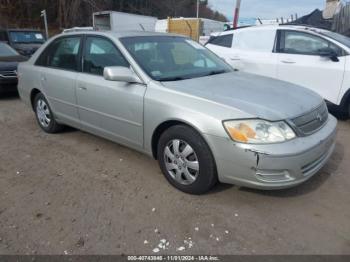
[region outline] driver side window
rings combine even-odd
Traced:
[[[110,40],[100,37],[87,37],[86,40],[84,55],[83,72],[91,74],[98,75],[102,76],[105,67],[114,66],[118,66],[127,67],[131,66],[129,64],[122,54]]]
[[[279,49],[278,47],[280,53],[294,54],[309,55],[319,55],[321,50],[327,48],[331,49],[340,56],[342,55],[342,49],[329,41],[318,36],[307,33],[295,31],[289,31],[281,31],[281,35],[279,45]]]

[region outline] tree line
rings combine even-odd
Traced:
[[[163,19],[169,17],[195,17],[197,0],[14,0],[0,0],[0,27],[43,28],[42,19],[39,12],[44,9],[47,11],[48,21],[51,31],[60,30],[77,26],[90,26],[92,23],[92,13],[97,11],[112,10],[154,16]],[[227,21],[227,18],[222,14],[211,9],[207,2],[200,5],[200,17],[223,21]]]

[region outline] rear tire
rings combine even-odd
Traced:
[[[167,180],[176,188],[183,192],[196,195],[204,194],[210,190],[218,182],[215,162],[210,149],[206,142],[196,131],[189,127],[182,125],[178,125],[170,128],[163,133],[160,138],[158,144],[157,152],[159,164],[162,171]]]
[[[42,93],[38,93],[35,97],[34,102],[34,109],[37,121],[42,130],[46,132],[51,134],[60,132],[63,128],[63,126],[57,123],[47,100]]]

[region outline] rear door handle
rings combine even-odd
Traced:
[[[82,86],[78,87],[80,90],[86,91],[88,89],[85,87]]]
[[[280,62],[287,64],[295,64],[296,62],[292,60],[283,60]]]

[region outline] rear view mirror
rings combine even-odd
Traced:
[[[105,67],[104,70],[104,77],[106,80],[113,81],[117,81],[131,83],[142,83],[142,82],[139,78],[130,68],[117,66],[112,66],[114,67]]]
[[[319,55],[322,57],[328,58],[332,61],[335,62],[339,62],[338,55],[333,49],[329,48],[324,48],[319,50]]]

